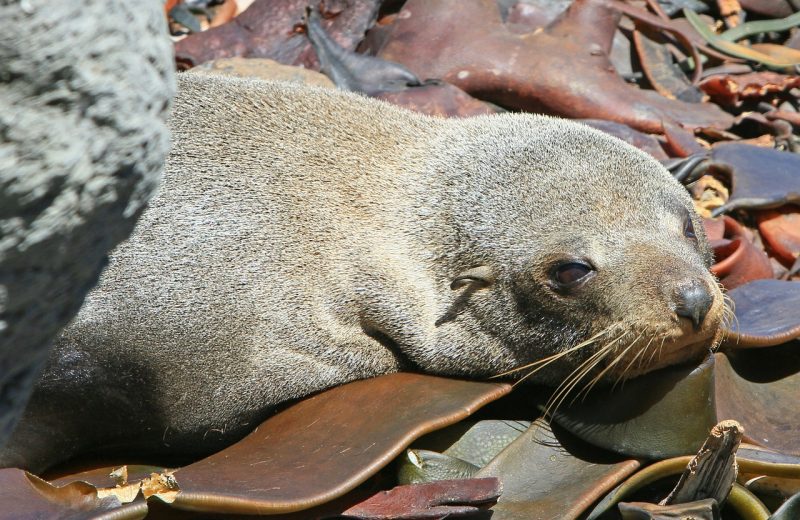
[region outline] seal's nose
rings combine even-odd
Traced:
[[[705,318],[713,303],[713,297],[704,283],[698,281],[694,281],[689,284],[679,287],[676,293],[676,307],[675,311],[678,316],[687,318],[691,320],[695,330],[699,330]]]

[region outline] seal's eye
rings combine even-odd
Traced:
[[[691,219],[687,217],[686,222],[684,228],[684,234],[687,238],[692,239],[696,239],[696,235],[693,223]]]
[[[558,287],[564,289],[575,287],[589,278],[594,272],[593,268],[589,265],[585,263],[576,261],[571,261],[557,265],[553,271],[552,276],[553,280]]]

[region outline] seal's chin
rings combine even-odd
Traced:
[[[633,347],[609,371],[609,376],[614,380],[634,378],[665,367],[692,362],[700,362],[719,344],[722,334],[722,329],[718,327],[709,328],[701,332],[683,333],[662,339],[644,341],[640,338]]]

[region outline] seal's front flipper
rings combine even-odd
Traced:
[[[405,67],[397,63],[370,56],[362,55],[347,50],[331,39],[322,26],[318,10],[309,6],[306,10],[306,29],[307,35],[319,59],[321,71],[327,75],[340,89],[358,92],[371,96],[381,93],[403,90],[410,86],[417,86],[421,84],[418,78]]]

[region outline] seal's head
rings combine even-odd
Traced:
[[[656,161],[648,155],[612,137],[579,124],[552,118],[509,116],[500,124],[487,125],[488,119],[475,119],[464,146],[448,158],[460,172],[462,186],[453,211],[458,226],[453,287],[456,291],[472,291],[464,311],[502,346],[493,366],[499,373],[540,362],[516,373],[521,376],[547,364],[534,380],[555,385],[568,380],[612,380],[632,377],[671,364],[702,358],[720,339],[720,326],[726,308],[717,282],[708,269],[713,259],[701,222],[685,189]]]

